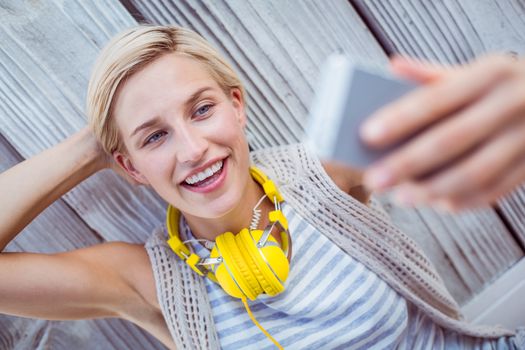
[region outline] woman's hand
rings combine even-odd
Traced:
[[[371,189],[380,191],[399,184],[396,196],[399,202],[407,205],[422,204],[432,204],[449,211],[480,206],[493,203],[525,180],[525,61],[503,56],[488,56],[480,59],[470,64],[451,68],[439,67],[398,57],[392,60],[391,65],[393,72],[403,77],[421,82],[422,86],[406,96],[376,112],[363,126],[361,134],[366,143],[379,148],[394,144],[422,129],[422,133],[390,154],[366,171],[363,182]]]
[[[98,165],[99,169],[111,169],[129,183],[133,185],[139,185],[140,183],[135,180],[124,171],[114,160],[112,156],[106,153],[91,131],[87,126],[82,131],[80,131],[90,135],[86,136],[89,138],[92,145],[93,150],[96,155],[96,161]]]

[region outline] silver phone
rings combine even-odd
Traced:
[[[346,55],[331,55],[322,68],[319,85],[309,113],[309,122],[306,129],[306,143],[323,159],[330,159],[343,162],[357,168],[365,168],[399,145],[380,150],[373,149],[364,144],[359,135],[359,128],[366,118],[379,108],[400,97],[415,88],[417,84],[413,82],[401,80],[386,73],[354,64]]]

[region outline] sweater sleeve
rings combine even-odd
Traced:
[[[491,338],[468,336],[456,331],[447,329],[437,324],[415,305],[408,303],[408,322],[406,335],[399,347],[405,349],[451,349],[456,350],[477,349],[512,350],[525,349],[525,327],[517,329],[515,335],[503,336],[496,338]]]

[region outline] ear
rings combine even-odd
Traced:
[[[243,129],[246,126],[247,118],[246,116],[244,100],[240,89],[236,88],[232,88],[230,92],[230,96],[232,103],[233,106],[236,112],[237,119]]]
[[[149,181],[134,167],[132,162],[130,158],[125,154],[118,151],[114,151],[112,155],[115,162],[120,168],[123,172],[137,182],[144,185],[149,185]]]

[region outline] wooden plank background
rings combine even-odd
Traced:
[[[252,148],[258,148],[300,140],[319,68],[326,56],[335,51],[346,53],[358,61],[385,67],[388,53],[399,52],[443,62],[463,62],[489,51],[524,53],[525,8],[518,0],[494,1],[357,1],[335,0],[329,2],[236,0],[226,1],[93,1],[30,1],[0,0],[0,139],[0,171],[58,142],[85,124],[83,109],[89,71],[99,50],[114,34],[140,20],[162,24],[177,24],[194,29],[206,38],[226,56],[241,76],[248,92],[249,135]],[[464,304],[524,255],[525,191],[521,189],[493,208],[456,215],[442,215],[430,209],[407,209],[396,207],[385,197],[379,198],[392,219],[423,246],[457,300]],[[50,252],[65,250],[110,240],[142,242],[163,217],[164,204],[158,196],[142,188],[130,186],[112,173],[105,171],[94,176],[73,190],[44,212],[9,245],[7,249]],[[53,322],[25,319],[1,315],[0,320],[0,349],[47,348],[60,349],[163,348],[158,342],[131,324],[117,320]]]

